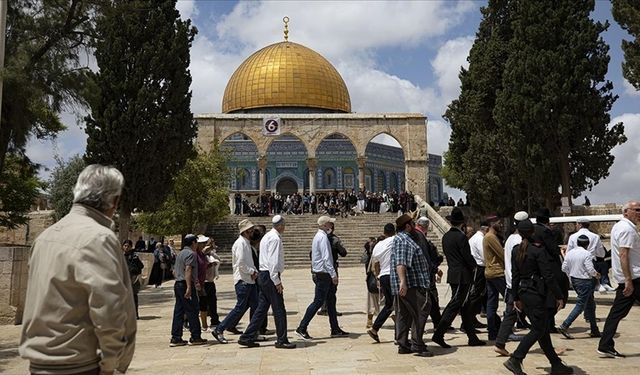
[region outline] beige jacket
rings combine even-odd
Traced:
[[[485,265],[485,276],[487,279],[491,279],[504,276],[505,272],[504,250],[495,234],[488,232],[483,239],[483,249]]]
[[[83,205],[75,204],[68,215],[44,231],[34,242],[29,263],[29,278],[23,320],[20,355],[30,361],[32,374],[72,373],[100,368],[105,371],[126,371],[133,357],[136,331],[136,317],[128,269],[118,240],[111,228],[113,221],[98,211]]]

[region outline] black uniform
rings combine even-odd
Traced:
[[[437,327],[442,317],[440,310],[436,279],[437,271],[439,266],[443,260],[443,256],[438,254],[437,247],[420,232],[416,231],[411,233],[411,236],[421,248],[425,257],[428,261],[430,282],[429,293],[429,299],[431,307],[430,310],[429,315],[431,319],[435,330]]]
[[[531,321],[531,328],[529,332],[520,343],[512,355],[517,360],[522,361],[532,346],[537,341],[551,364],[556,365],[562,362],[552,347],[549,329],[549,322],[556,310],[556,301],[563,298],[562,292],[556,281],[552,268],[552,262],[543,244],[539,242],[529,243],[523,261],[519,261],[521,250],[520,246],[514,248],[512,255],[512,285],[515,302],[521,301],[525,312]]]

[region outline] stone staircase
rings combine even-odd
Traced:
[[[361,256],[364,250],[364,244],[369,237],[376,237],[382,234],[384,225],[388,223],[395,223],[396,214],[388,213],[384,214],[367,214],[345,218],[336,217],[335,232],[341,239],[348,252],[347,256],[339,260],[341,266],[353,266],[360,265]],[[317,231],[317,220],[320,215],[305,214],[307,215],[291,215],[285,216],[286,224],[286,229],[283,235],[283,242],[285,253],[285,267],[290,268],[310,268],[309,252],[311,248],[312,240]],[[217,224],[208,225],[205,234],[213,236],[218,247],[218,253],[223,261],[222,269],[229,269],[231,262],[230,250],[238,236],[237,225],[239,221],[248,217],[230,215]],[[271,217],[251,217],[250,220],[255,224],[262,224],[271,230]],[[440,235],[430,230],[429,237],[441,250]]]

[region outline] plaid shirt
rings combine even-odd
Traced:
[[[399,265],[406,265],[407,288],[411,288],[418,287],[428,289],[430,285],[429,278],[429,271],[428,262],[418,244],[405,232],[399,232],[395,237],[393,242],[391,256],[391,286],[393,295],[398,295],[400,280],[396,268]]]

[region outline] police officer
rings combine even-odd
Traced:
[[[522,237],[522,243],[513,250],[512,261],[512,281],[515,308],[526,313],[531,322],[531,328],[504,366],[516,375],[524,375],[522,368],[522,363],[529,350],[537,341],[551,364],[551,374],[573,374],[573,369],[562,362],[552,346],[549,329],[549,321],[556,311],[564,305],[562,292],[555,279],[548,254],[543,244],[533,240],[534,229],[533,224],[528,219],[519,223],[517,228]]]

